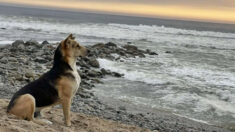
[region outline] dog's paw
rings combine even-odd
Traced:
[[[66,122],[66,126],[70,127],[71,126],[71,122]]]

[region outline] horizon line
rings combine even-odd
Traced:
[[[128,17],[137,17],[144,18],[155,19],[170,20],[168,21],[174,20],[178,21],[195,22],[205,23],[220,24],[230,25],[235,26],[235,22],[227,21],[217,21],[201,19],[191,18],[179,18],[175,17],[159,16],[145,15],[133,14],[129,14],[117,12],[113,12],[101,11],[93,10],[81,9],[75,8],[57,7],[49,6],[33,5],[27,4],[15,3],[11,3],[1,2],[0,0],[0,5],[5,6],[17,7],[26,8],[33,8],[40,9],[55,10],[62,11],[86,13],[98,14],[109,15],[125,16]]]

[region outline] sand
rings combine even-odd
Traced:
[[[62,110],[60,109],[55,108],[49,109],[44,110],[43,113],[44,117],[42,117],[54,123],[51,125],[40,125],[35,123],[31,121],[22,120],[18,119],[14,115],[10,115],[6,113],[6,108],[9,101],[10,100],[4,99],[0,99],[0,132],[33,132],[31,131],[38,132],[90,132],[150,132],[150,130],[145,129],[134,126],[122,124],[121,123],[108,120],[101,119],[97,117],[82,114],[78,113],[71,113],[72,125],[71,127],[67,127],[64,125],[63,118]]]

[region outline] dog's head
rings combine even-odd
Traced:
[[[75,38],[71,33],[67,38],[60,43],[61,51],[64,57],[72,57],[76,58],[79,57],[83,57],[87,55],[87,50],[84,46],[80,45],[76,40],[75,42]]]

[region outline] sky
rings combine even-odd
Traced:
[[[32,6],[51,8],[51,7],[55,8],[59,8],[71,10],[78,10],[83,11],[113,14],[128,15],[148,17],[164,18],[173,19],[187,20],[200,21],[204,21],[224,23],[230,23],[235,24],[235,0],[0,0],[0,3],[17,4],[23,5]]]

